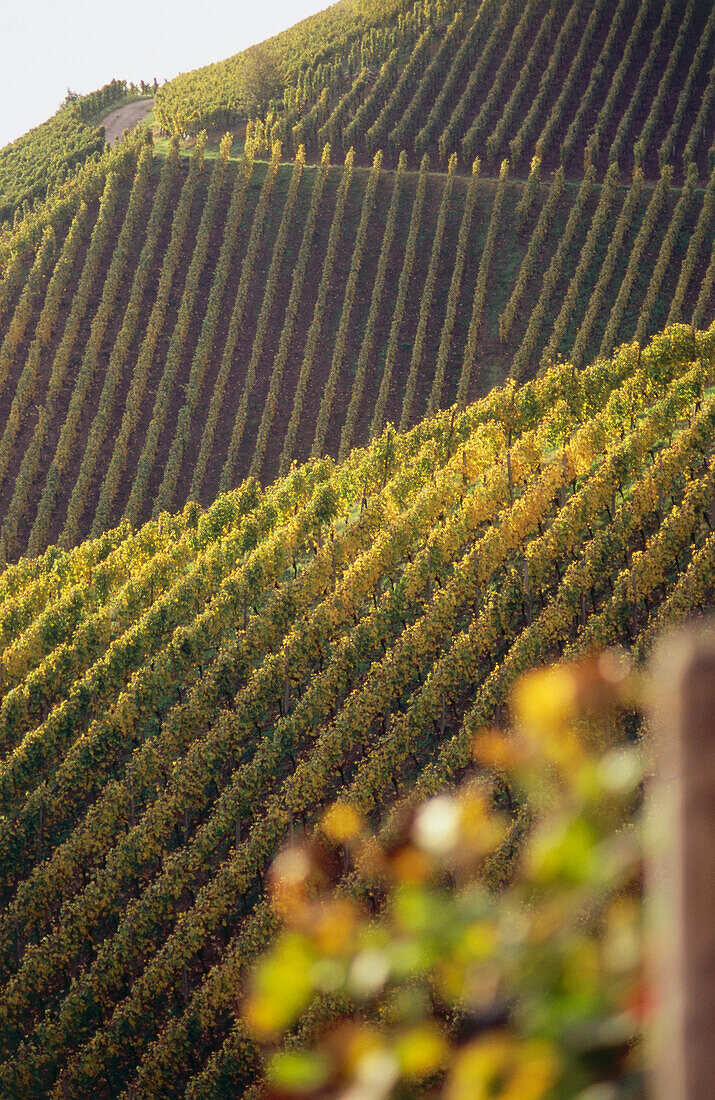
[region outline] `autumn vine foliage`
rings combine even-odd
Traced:
[[[715,590],[715,280],[714,11],[697,0],[341,0],[271,40],[155,87],[148,121],[106,149],[101,120],[133,90],[121,80],[66,104],[49,122],[0,151],[0,1095],[33,1100],[212,1100],[224,1096],[292,1095],[298,1078],[325,1095],[349,1088],[366,1050],[391,1069],[382,1093],[430,1090],[467,1100],[466,1076],[489,1094],[522,1097],[524,1081],[571,1096],[587,1088],[590,1056],[575,1055],[558,1022],[516,1013],[522,982],[559,979],[567,1002],[578,974],[594,975],[603,942],[586,927],[551,973],[535,973],[529,949],[480,986],[503,1031],[464,1044],[452,1025],[460,997],[449,987],[462,927],[444,942],[442,1011],[400,1015],[410,998],[394,970],[363,1002],[400,1035],[394,1050],[349,1017],[366,902],[374,911],[422,865],[425,906],[448,901],[443,867],[411,832],[425,805],[483,824],[494,886],[534,889],[528,934],[550,936],[527,846],[529,778],[500,735],[516,685],[538,665],[564,658],[607,690],[593,652],[621,646],[637,668],[664,627],[711,607]],[[350,807],[354,829],[326,874],[354,936],[330,957],[331,901],[316,941],[302,924],[283,932],[274,861],[281,850],[307,853],[332,806]],[[487,897],[468,948],[504,963]],[[585,803],[571,852],[579,875],[593,858],[580,826],[609,843]],[[363,863],[402,821],[410,842],[383,850],[375,891]],[[594,979],[589,1004],[608,1032],[618,1008]],[[328,1052],[315,1044],[325,1014],[344,1019]],[[279,979],[284,963],[304,982],[299,998]],[[610,914],[608,887],[578,879]],[[280,984],[277,1011],[265,988]]]
[[[619,644],[641,660],[661,628],[710,605],[715,580],[713,334],[675,325],[642,349],[630,344],[577,372],[565,361],[519,387],[511,381],[474,402],[440,411],[399,436],[391,425],[340,461],[315,457],[265,488],[250,478],[206,508],[192,501],[174,516],[164,511],[134,532],[126,522],[96,539],[7,566],[0,575],[0,894],[0,1091],[22,1097],[120,1095],[209,1097],[228,1087],[238,1095],[257,1083],[266,1012],[257,1004],[248,1023],[235,1012],[254,960],[271,942],[278,923],[265,889],[276,853],[318,825],[336,799],[362,818],[413,815],[419,799],[441,796],[474,767],[473,746],[481,730],[502,723],[509,694],[521,674],[562,653],[580,661],[595,650]],[[556,1043],[517,1029],[502,1055],[515,1068],[524,1042],[538,1042],[550,1075],[571,1072]],[[496,740],[482,760],[485,793],[511,828]],[[359,897],[363,881],[339,861],[336,873]],[[445,1033],[432,1046],[435,1072],[452,1039]],[[307,1039],[320,1021],[309,1013],[302,1024]],[[306,1001],[290,1002],[300,1017]]]
[[[642,870],[642,816],[638,788],[645,775],[642,749],[626,740],[624,714],[631,714],[639,692],[625,653],[611,648],[598,656],[533,672],[518,681],[511,698],[513,729],[480,731],[472,746],[473,763],[460,787],[393,814],[376,833],[352,803],[340,800],[326,810],[314,834],[294,840],[273,860],[267,886],[281,932],[251,972],[242,1007],[243,1022],[265,1051],[265,1093],[287,1097],[311,1097],[377,1079],[380,1096],[440,1096],[447,1100],[494,1095],[538,1098],[571,1093],[596,1080],[617,1090],[643,1082],[642,1024],[637,999],[646,997],[638,875]],[[304,1016],[300,1045],[281,1042]],[[612,949],[617,935],[630,948],[618,956]],[[520,933],[511,938],[505,929],[519,921]],[[570,979],[575,966],[581,981]]]

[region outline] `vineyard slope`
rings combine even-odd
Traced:
[[[256,1076],[256,1053],[234,1012],[246,967],[273,933],[274,918],[263,894],[263,875],[285,839],[312,826],[327,804],[341,794],[369,816],[381,817],[390,806],[445,787],[468,770],[473,735],[499,719],[515,676],[537,664],[619,643],[641,659],[662,627],[711,606],[715,589],[715,333],[676,324],[642,347],[630,343],[577,372],[568,361],[519,386],[509,382],[460,410],[453,406],[399,434],[390,426],[340,462],[316,457],[264,488],[250,478],[206,509],[191,501],[178,514],[163,513],[134,532],[127,522],[72,549],[53,547],[0,573],[1,734],[0,787],[0,1095],[20,1097],[212,1097],[242,1094]]]

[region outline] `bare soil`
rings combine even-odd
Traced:
[[[120,107],[109,113],[102,121],[105,131],[106,140],[111,147],[128,131],[132,129],[145,119],[153,107],[153,99],[143,99]]]

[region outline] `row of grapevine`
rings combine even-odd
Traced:
[[[517,233],[523,233],[530,216],[541,182],[540,170],[541,162],[539,156],[534,156],[531,161],[530,170],[521,196],[514,210],[514,227]]]
[[[407,379],[404,389],[400,419],[400,428],[404,429],[410,421],[417,380],[417,375],[422,364],[427,327],[434,297],[438,266],[442,250],[446,223],[457,164],[457,158],[454,153],[450,158],[448,167],[447,180],[442,196],[429,260],[429,264],[420,300],[420,309],[418,322],[415,334]]]
[[[652,82],[652,76],[656,63],[661,61],[661,45],[666,34],[674,11],[674,0],[665,0],[660,20],[650,40],[650,46],[648,54],[629,97],[628,107],[620,116],[608,156],[609,164],[618,163],[621,158],[624,144],[631,128],[634,117],[641,106],[642,96]],[[615,98],[619,92],[632,58],[632,54],[638,46],[639,33],[647,15],[648,9],[644,4],[639,13],[643,18],[637,19],[627,43],[615,74],[603,110],[612,109]],[[587,146],[587,155],[590,142],[595,139],[597,149],[603,130],[599,134],[600,115],[599,120]],[[692,13],[692,7],[686,10],[683,26],[687,26],[689,17]],[[674,56],[674,49],[670,56]]]
[[[619,0],[616,10],[610,14],[609,28],[596,63],[591,73],[586,91],[580,97],[578,109],[570,123],[560,147],[561,164],[566,164],[574,153],[575,149],[586,136],[585,129],[592,110],[597,102],[604,85],[611,89],[618,86],[612,80],[617,56],[623,61],[623,55],[620,50],[620,39],[629,23],[631,0]],[[597,116],[595,126],[586,141],[585,148],[597,152],[596,144],[597,136],[610,117],[610,108],[607,112],[602,106]],[[631,32],[627,42],[633,50],[636,39]],[[640,9],[640,22],[644,19],[648,9],[644,5]],[[607,11],[600,10],[601,18],[608,17]],[[593,162],[593,156],[589,155],[588,163]],[[587,163],[584,153],[584,168]]]
[[[560,309],[552,328],[550,337],[541,355],[541,368],[555,356],[568,329],[586,278],[605,234],[606,224],[616,199],[618,187],[618,169],[613,164],[609,169],[599,195],[599,200],[584,243],[580,252],[575,271],[571,278]]]
[[[442,393],[448,357],[451,349],[452,336],[462,287],[462,279],[477,192],[477,182],[480,173],[481,165],[478,157],[473,163],[471,180],[467,191],[460,229],[456,247],[451,279],[448,293],[446,310],[435,365],[433,381],[427,404],[427,413],[433,413],[442,405]]]
[[[281,220],[266,281],[263,299],[255,331],[249,364],[247,369],[221,477],[224,484],[231,484],[235,480],[239,448],[243,440],[249,403],[255,385],[257,370],[268,332],[268,327],[279,275],[284,256],[288,234],[291,223],[304,163],[303,150],[299,149],[296,159],[288,195]]]
[[[668,326],[678,323],[681,319],[685,298],[696,267],[703,252],[703,248],[712,229],[715,212],[715,170],[713,168],[695,229],[689,241],[688,248],[682,264],[675,293],[673,294],[667,320]]]
[[[372,418],[370,430],[371,438],[380,435],[384,427],[387,413],[387,407],[404,315],[409,288],[417,252],[417,243],[421,225],[426,193],[429,161],[425,154],[421,163],[402,265],[398,282],[398,291],[391,322],[379,391]]]
[[[457,403],[462,407],[466,404],[476,363],[478,338],[483,319],[489,276],[502,212],[508,173],[508,160],[502,163],[476,280],[469,326],[457,391]]]
[[[328,174],[330,147],[326,145],[313,187],[310,205],[291,282],[291,287],[284,321],[279,340],[278,351],[272,366],[267,395],[263,408],[250,469],[250,475],[257,477],[261,471],[268,439],[273,423],[284,372],[288,357],[314,238],[317,220]]]
[[[373,153],[377,150],[392,131],[399,115],[412,92],[414,82],[424,74],[434,34],[433,28],[430,26],[422,33],[415,46],[394,87],[377,117],[365,134],[365,143],[368,150]]]
[[[694,309],[691,323],[695,327],[701,325],[711,304],[715,288],[715,240],[711,248],[710,259],[706,273],[703,279],[697,301]]]
[[[338,458],[342,460],[346,458],[353,443],[358,412],[362,402],[365,382],[369,364],[374,361],[376,338],[376,325],[383,298],[386,277],[389,270],[391,251],[395,234],[398,210],[404,187],[406,166],[406,156],[403,152],[400,156],[393,184],[391,200],[381,244],[379,259],[371,296],[370,305],[359,353],[348,407],[341,433]]]
[[[608,15],[617,20],[626,0],[621,0],[615,12],[611,13],[607,0],[596,0],[590,13],[576,52],[572,55],[566,77],[560,85],[560,92],[552,106],[533,149],[543,160],[551,149],[556,136],[566,117],[566,113],[574,101],[574,92],[587,64],[593,42],[602,25],[604,18]],[[584,99],[587,101],[592,96],[593,80],[602,69],[600,55],[585,93],[579,100],[579,107],[566,133],[564,141],[568,139],[569,132],[576,124],[580,112],[584,110]],[[565,146],[563,142],[560,147],[560,161],[563,166]]]
[[[694,201],[697,178],[697,174],[693,167],[687,174],[686,180],[662,241],[656,262],[651,275],[636,325],[635,340],[640,343],[644,342],[649,328],[651,314],[658,298],[663,281],[671,267],[673,253],[676,247],[685,218]]]
[[[134,242],[137,236],[149,187],[149,177],[152,160],[151,149],[145,149],[141,155],[127,209],[102,288],[101,300],[93,318],[82,361],[52,461],[45,477],[40,499],[28,540],[28,548],[31,554],[38,553],[47,542],[51,519],[67,468],[74,453],[80,419],[84,410],[88,392],[97,374],[104,341],[114,317],[120,291],[126,278],[126,269],[131,260]]]
[[[158,561],[158,547],[156,539],[133,547],[136,576],[128,576],[128,565],[122,547],[105,559],[97,575],[102,586],[96,594],[84,581],[72,586],[55,605],[51,605],[5,655],[8,683],[1,707],[4,722],[2,746],[6,756],[1,767],[3,798],[14,798],[14,780],[7,778],[26,766],[34,751],[34,742],[49,735],[52,740],[56,723],[62,716],[50,715],[49,700],[66,690],[87,672],[109,644],[120,639],[153,600],[158,598],[186,567],[188,547],[180,542]],[[52,637],[51,647],[41,645],[46,637]],[[98,592],[107,593],[100,603]]]
[[[525,42],[533,24],[540,22],[542,30],[544,26],[549,29],[554,10],[550,7],[545,14],[541,12],[542,0],[527,0],[516,25],[510,34],[508,47],[478,112],[461,140],[462,154],[467,160],[475,155],[497,104],[513,74],[514,68],[521,68],[523,72],[528,72],[528,68],[520,57]],[[493,156],[493,151],[488,149],[489,156]],[[538,17],[543,14],[543,20]]]
[[[19,526],[26,517],[28,498],[35,480],[45,439],[59,402],[77,337],[89,305],[90,294],[102,273],[102,263],[111,238],[113,220],[119,200],[120,178],[118,173],[111,173],[107,177],[104,191],[81,273],[64,327],[62,336],[53,358],[48,386],[31,441],[25,452],[13,487],[12,496],[4,517],[0,537],[7,553],[12,553],[17,543]]]
[[[597,282],[589,298],[588,307],[579,328],[569,357],[576,367],[582,367],[585,360],[586,350],[594,327],[604,310],[607,291],[612,281],[617,263],[624,250],[627,236],[630,231],[642,195],[643,185],[643,174],[640,168],[636,167],[633,174],[633,181],[623,204],[608,244]]]
[[[595,182],[595,171],[592,164],[587,170],[557,248],[544,275],[538,300],[531,313],[524,337],[512,363],[512,376],[519,379],[533,357],[543,326],[546,311],[553,296],[558,280],[562,274],[566,257],[569,253],[575,236],[578,230]]]
[[[293,459],[305,399],[316,356],[317,349],[325,317],[327,298],[338,253],[338,248],[349,190],[352,182],[354,155],[351,147],[346,156],[335,208],[330,228],[326,253],[322,269],[319,287],[293,397],[293,405],[282,448],[279,463],[279,474],[286,474]]]
[[[557,38],[539,82],[537,92],[516,134],[509,142],[512,163],[516,165],[522,161],[526,146],[542,118],[567,49],[576,37],[580,19],[584,17],[584,5],[572,5],[566,17],[562,22]],[[560,96],[554,104],[550,115],[542,130],[543,144],[546,148],[550,139],[550,133],[556,126],[560,115],[557,108],[561,101]],[[584,32],[581,37],[580,51],[589,40],[589,32],[593,33],[597,21],[598,4],[589,13]],[[560,95],[565,96],[574,78],[571,74],[577,72],[572,64]],[[538,150],[534,155],[540,158]]]
[[[23,414],[36,394],[43,351],[48,347],[58,323],[60,304],[63,296],[67,291],[71,272],[87,230],[89,221],[87,208],[82,206],[76,214],[62,247],[49,282],[33,338],[21,373],[16,385],[11,405],[0,441],[0,481],[4,480],[7,475],[17,436],[22,424]]]
[[[74,545],[79,539],[80,524],[88,506],[90,487],[98,467],[102,447],[105,441],[116,402],[116,395],[131,355],[131,350],[137,335],[146,288],[156,261],[157,244],[178,170],[178,150],[174,144],[163,166],[161,179],[154,197],[146,231],[146,235],[133,280],[129,298],[120,330],[112,347],[97,410],[93,419],[77,478],[69,500],[65,523],[60,539],[66,545]]]
[[[27,253],[33,254],[32,246],[28,241],[25,249],[17,249],[9,250],[5,241],[2,241],[5,246],[2,255],[2,275],[0,279],[0,320],[12,310],[23,287],[23,283],[26,272]],[[39,244],[44,236],[44,230],[49,226],[43,225]],[[35,242],[35,253],[38,242]]]
[[[525,292],[529,281],[539,268],[548,234],[552,227],[558,206],[564,193],[565,179],[563,169],[559,167],[550,185],[547,198],[540,212],[537,223],[530,237],[526,253],[522,261],[517,278],[506,306],[499,319],[499,333],[502,343],[507,340],[519,313]]]
[[[202,433],[199,453],[193,475],[190,496],[195,499],[202,488],[210,458],[216,429],[225,398],[225,394],[234,354],[239,337],[249,289],[280,162],[281,146],[276,144],[262,185],[260,195],[252,222],[250,235],[242,263],[239,283],[230,318],[228,330],[222,353],[220,366],[211,397],[207,416]]]
[[[177,376],[184,357],[191,323],[194,316],[200,279],[208,261],[211,232],[216,217],[225,179],[231,141],[228,135],[223,139],[211,174],[206,201],[202,213],[176,319],[165,358],[161,377],[154,402],[151,417],[137,465],[130,493],[124,511],[124,518],[134,525],[142,511],[160,439],[164,433]]]
[[[481,43],[487,38],[487,22],[496,6],[496,0],[486,0],[481,4],[473,21],[466,31],[452,63],[440,84],[436,98],[423,125],[415,137],[414,146],[418,155],[424,156],[436,137],[443,122],[445,113],[454,100],[462,73],[474,63]]]
[[[31,563],[34,568],[7,567],[4,574],[9,581],[3,596],[2,636],[2,686],[3,746],[12,745],[18,717],[15,710],[22,707],[25,688],[17,695],[23,679],[31,678],[49,653],[67,641],[96,604],[98,591],[110,593],[116,584],[121,584],[122,563],[125,559],[127,528],[119,528],[84,546],[71,562],[54,548],[40,559],[22,559],[22,564]],[[46,709],[44,696],[41,692],[29,701],[36,714]],[[96,572],[98,582],[97,591],[87,592],[87,581]],[[145,541],[137,539],[137,553],[141,555]]]
[[[343,368],[358,280],[364,254],[368,228],[373,216],[376,192],[380,177],[382,162],[382,153],[376,153],[363,198],[360,220],[354,246],[337,330],[329,373],[322,393],[311,453],[313,458],[318,458],[324,453],[327,433],[339,376]]]
[[[44,232],[32,266],[28,274],[20,297],[0,347],[0,395],[7,386],[15,358],[37,303],[41,300],[56,254],[56,238],[53,229],[49,226]]]
[[[193,356],[186,391],[186,399],[177,416],[177,424],[156,500],[162,508],[169,508],[173,502],[180,470],[189,441],[216,339],[223,301],[235,254],[241,222],[254,167],[252,148],[248,147],[240,170],[236,174],[218,257],[200,333]]]
[[[435,53],[418,82],[408,106],[397,123],[390,130],[388,138],[390,147],[393,153],[403,149],[416,126],[420,113],[442,86],[445,72],[458,45],[464,28],[464,13],[460,8],[455,14]]]
[[[366,90],[369,85],[368,70],[362,69],[351,86],[340,99],[323,125],[318,131],[317,138],[318,145],[321,149],[326,145],[342,140],[342,130],[343,124],[351,111],[362,103]]]
[[[686,168],[690,163],[695,163],[700,146],[707,131],[708,119],[712,118],[712,114],[715,103],[715,66],[711,66],[708,83],[702,98],[699,109],[685,144],[683,155],[683,163]]]
[[[344,146],[351,147],[363,140],[371,125],[371,121],[380,110],[380,103],[383,96],[389,95],[397,79],[399,54],[395,48],[385,61],[369,93],[351,121],[343,131],[342,140]]]
[[[671,589],[666,599],[649,619],[637,637],[634,648],[637,660],[642,664],[652,650],[656,639],[667,630],[686,622],[700,615],[708,607],[710,596],[715,586],[715,533],[709,533],[704,544],[695,550],[686,570],[681,572],[676,583]]]
[[[700,37],[685,81],[681,89],[675,108],[672,113],[672,120],[669,128],[658,149],[658,162],[661,168],[666,164],[671,162],[678,136],[681,131],[686,114],[691,107],[693,92],[712,47],[712,43],[715,36],[715,9],[711,9],[706,25]]]
[[[103,478],[92,526],[92,534],[97,534],[109,525],[114,506],[129,459],[131,442],[137,427],[142,410],[150,373],[159,339],[163,328],[172,291],[179,267],[189,226],[192,206],[203,168],[203,147],[198,144],[173,215],[170,240],[162,262],[156,293],[132,375],[132,379],[119,429],[113,442],[112,453]]]
[[[664,105],[671,94],[671,85],[684,50],[692,32],[692,25],[697,9],[696,0],[689,0],[683,20],[679,28],[675,44],[668,58],[668,62],[662,73],[656,94],[652,101],[649,112],[633,147],[634,162],[641,167],[649,152],[654,132]],[[711,11],[711,20],[715,14],[715,11]],[[656,33],[660,33],[662,22]],[[705,31],[702,38],[707,41]],[[645,67],[650,64],[650,56]],[[664,9],[663,19],[664,21],[666,9]]]
[[[486,140],[486,152],[490,160],[494,160],[505,141],[508,133],[512,131],[515,118],[522,107],[530,85],[546,51],[548,42],[552,36],[555,22],[563,15],[556,5],[550,5],[540,23],[538,32],[520,68],[520,75],[493,129]],[[488,99],[475,120],[473,138],[477,139],[485,132]],[[518,32],[518,27],[502,67],[509,63],[507,59]]]
[[[628,301],[640,272],[642,260],[645,250],[653,235],[657,221],[666,203],[672,172],[667,166],[661,173],[659,181],[654,190],[630,253],[627,267],[610,314],[608,322],[602,338],[599,355],[608,355],[615,345]]]
[[[673,568],[677,567],[680,557],[689,554],[702,526],[712,494],[715,465],[712,460],[702,470],[702,452],[694,454],[696,472],[681,501],[673,507],[663,520],[657,532],[649,538],[643,550],[635,549],[614,581],[610,602],[601,613],[587,622],[582,633],[585,646],[594,648],[607,645],[625,634],[637,636],[641,616],[647,617],[651,609],[651,602],[658,588],[665,586]],[[633,512],[629,509],[627,519],[632,524]]]
[[[516,5],[508,2],[502,5],[497,18],[470,74],[461,96],[438,140],[439,157],[444,160],[454,149],[465,120],[473,109],[472,105],[476,96],[483,85],[488,68],[500,47],[508,37],[516,11]]]

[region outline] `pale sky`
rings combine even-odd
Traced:
[[[0,148],[49,117],[63,100],[68,87],[81,94],[91,92],[114,77],[137,81],[168,78],[229,56],[330,5],[326,0],[126,0],[0,0]]]

